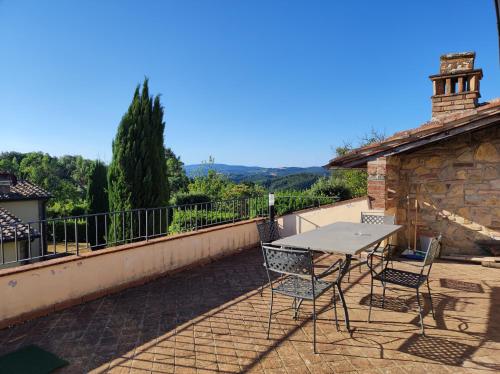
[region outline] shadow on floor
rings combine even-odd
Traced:
[[[441,278],[440,281],[440,285],[441,287],[450,289],[455,290],[476,293],[484,293],[484,291],[481,285],[482,284],[476,283],[468,282],[451,279]]]
[[[404,342],[399,349],[402,352],[430,360],[448,365],[461,366],[466,359],[470,358],[472,354],[476,351],[477,347],[464,344],[437,337],[429,336],[423,336],[419,334],[415,334]]]

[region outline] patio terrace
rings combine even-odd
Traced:
[[[327,294],[319,299],[321,311],[318,322],[318,355],[312,352],[311,304],[304,303],[298,321],[293,320],[291,309],[274,316],[270,340],[266,339],[269,292],[266,288],[263,296],[259,296],[258,287],[266,281],[260,249],[256,248],[241,252],[200,267],[157,279],[148,283],[0,331],[0,354],[34,343],[57,354],[72,364],[60,371],[66,373],[95,372],[130,373],[208,373],[212,372],[285,373],[332,373],[348,372],[371,373],[475,373],[498,372],[500,367],[500,281],[498,270],[468,264],[445,262],[436,263],[431,274],[436,320],[431,319],[428,298],[424,301],[425,311],[426,337],[420,337],[416,300],[413,290],[389,288],[386,299],[386,310],[375,308],[372,314],[373,322],[367,325],[369,286],[369,273],[355,270],[351,273],[351,282],[344,286],[354,331],[352,337],[345,331],[342,311],[339,307],[341,331],[336,330]],[[276,309],[289,307],[292,300],[277,296]],[[330,264],[335,256],[321,257],[321,263]]]

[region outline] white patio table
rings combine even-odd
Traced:
[[[301,249],[331,254],[338,254],[346,256],[340,267],[339,282],[338,290],[343,305],[346,327],[350,333],[349,314],[341,286],[341,280],[349,269],[352,256],[358,255],[365,250],[380,246],[381,242],[393,235],[404,227],[399,225],[373,224],[345,222],[336,222],[304,233],[298,234],[277,240],[271,244],[285,247]]]

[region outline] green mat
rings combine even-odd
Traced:
[[[44,374],[51,373],[58,368],[68,365],[69,363],[53,354],[42,349],[34,345],[30,345],[0,357],[0,374]]]

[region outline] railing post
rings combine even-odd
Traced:
[[[1,225],[0,226],[0,247],[2,254],[2,259],[1,264],[4,264],[5,262],[4,244],[3,241],[3,229]]]
[[[32,224],[28,223],[28,257],[30,260],[32,256],[31,239],[31,225]]]
[[[169,208],[167,205],[166,212],[166,235],[170,234],[169,233]],[[172,211],[173,212],[173,208]],[[171,214],[173,215],[173,213]]]
[[[269,211],[269,219],[272,223],[274,221],[275,217],[275,197],[274,192],[270,192],[269,195],[268,205]]]
[[[68,247],[67,234],[67,226],[66,219],[63,220],[64,226],[64,235],[65,249],[65,253],[69,252],[68,251]]]
[[[198,204],[195,204],[194,210],[195,220],[194,230],[197,231],[198,229]]]
[[[76,250],[76,254],[79,255],[79,251],[78,234],[77,220],[75,217],[74,222],[75,240]]]
[[[145,209],[145,236],[147,242],[148,240],[148,209]]]
[[[232,204],[232,221],[234,224],[235,220],[235,199],[233,199]]]

